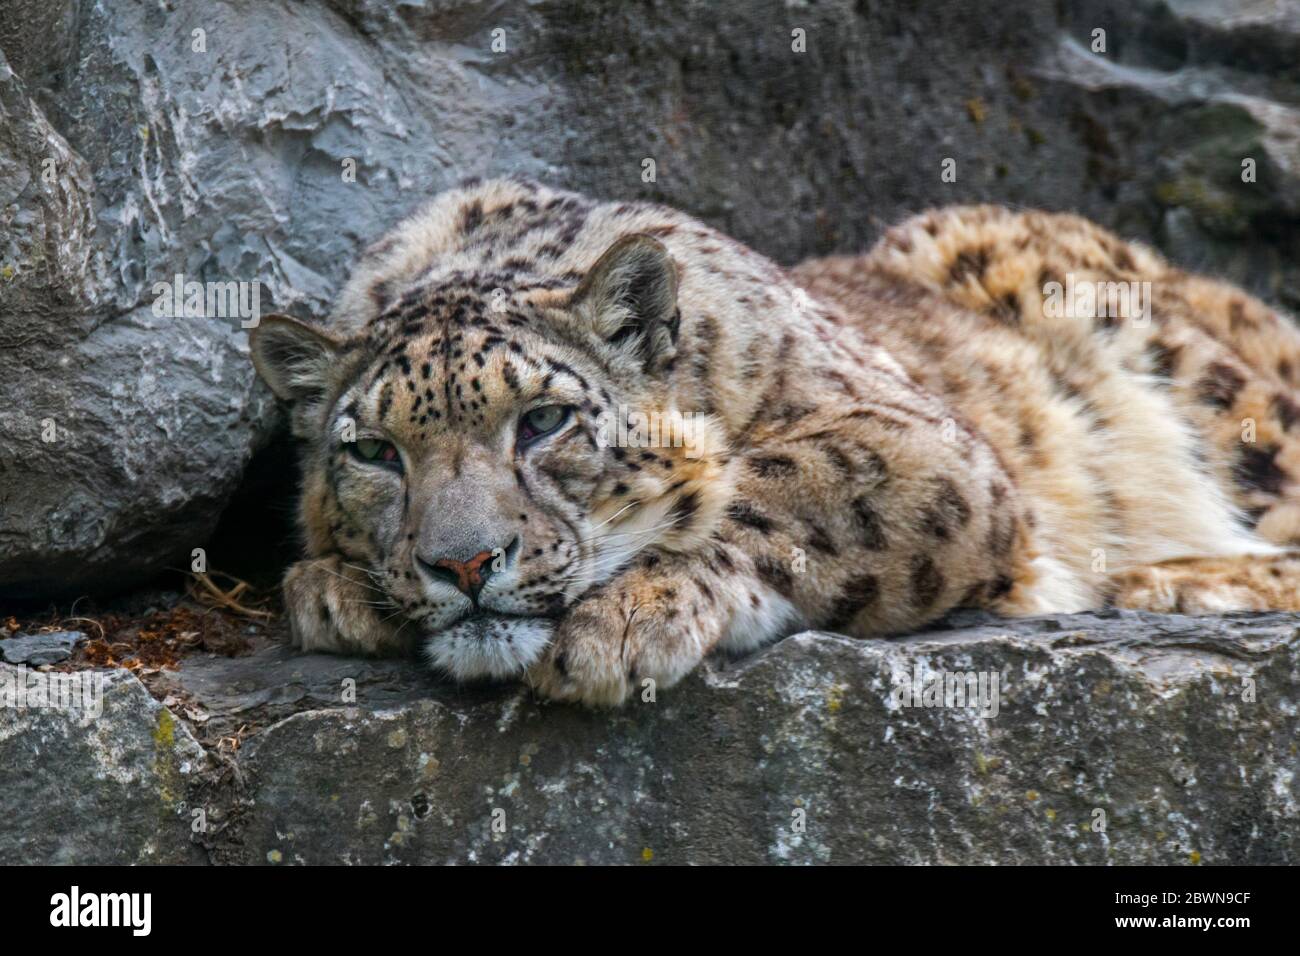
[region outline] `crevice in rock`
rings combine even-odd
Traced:
[[[206,549],[209,567],[248,582],[261,591],[278,591],[279,582],[286,568],[299,557],[301,548],[295,521],[299,478],[297,451],[285,428],[281,426],[272,436],[266,445],[254,454],[236,490],[222,513]]]

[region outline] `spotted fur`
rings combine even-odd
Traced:
[[[1299,542],[1300,337],[1284,318],[1238,290],[1176,271],[1153,254],[1077,218],[979,207],[930,212],[892,230],[869,256],[811,261],[790,272],[680,212],[646,203],[604,203],[526,183],[493,180],[448,192],[364,252],[325,331],[282,317],[267,318],[253,336],[253,357],[267,382],[292,404],[294,428],[304,445],[302,520],[309,557],[291,570],[284,590],[295,637],[303,647],[365,654],[422,643],[433,664],[460,678],[522,676],[544,695],[606,705],[677,681],[713,649],[748,650],[803,627],[823,627],[863,636],[906,632],[963,603],[1013,614],[1079,610],[1156,593],[1148,566],[1179,560],[1243,561]],[[1043,310],[1044,284],[1065,274],[1152,282],[1152,320],[1053,318]],[[1268,557],[1277,573],[1236,574],[1228,592],[1221,562],[1192,584],[1182,564],[1177,585],[1201,589],[1183,607],[1285,605],[1297,582],[1295,563]],[[602,427],[621,408],[662,416],[685,412],[700,424],[691,446],[620,447]],[[562,429],[526,447],[518,438],[521,415],[543,403],[573,410]],[[356,459],[348,429],[399,448],[403,471]],[[494,569],[476,593],[464,582],[490,551]],[[1255,442],[1241,442],[1241,418],[1254,417]]]

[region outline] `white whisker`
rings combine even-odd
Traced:
[[[362,566],[341,562],[342,566],[356,570],[368,576],[373,583],[382,587],[383,585],[383,577],[371,569]]]
[[[355,579],[331,570],[327,568],[320,568],[330,574],[356,586],[369,589],[385,595],[387,593],[380,588],[358,581]]]
[[[635,500],[630,502],[612,515],[604,521],[590,529],[590,533],[593,533],[616,519],[630,509],[641,503]]]

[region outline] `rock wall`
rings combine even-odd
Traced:
[[[459,688],[439,683],[406,663],[295,655],[277,646],[244,658],[191,658],[152,689],[167,705],[159,706],[132,676],[114,674],[101,717],[0,707],[0,793],[5,794],[0,864],[25,862],[412,863],[621,863],[1300,864],[1299,716],[1300,627],[1294,614],[1243,615],[1220,620],[1115,612],[1002,623],[966,612],[942,628],[891,643],[807,632],[739,662],[715,662],[680,685],[611,715],[534,702],[524,688]],[[906,699],[894,689],[919,677],[974,672],[997,681],[996,707],[936,706]]]
[[[258,282],[261,306],[321,316],[355,249],[432,193],[468,175],[520,174],[603,196],[656,199],[684,207],[786,264],[811,254],[864,249],[890,221],[935,203],[990,201],[1081,211],[1131,237],[1154,241],[1185,265],[1218,271],[1287,306],[1300,302],[1294,234],[1300,206],[1299,16],[1286,0],[1142,0],[1055,5],[1037,0],[936,0],[791,6],[778,0],[609,4],[594,0],[393,4],[384,0],[140,3],[133,0],[0,0],[0,532],[0,599],[107,592],[132,586],[204,545],[253,452],[274,435],[276,411],[251,371],[240,319],[156,316],[156,282]],[[943,159],[957,160],[957,182],[940,181]],[[1256,181],[1241,182],[1242,159],[1256,161]],[[1094,29],[1105,30],[1106,52],[1092,52]]]

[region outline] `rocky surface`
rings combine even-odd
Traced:
[[[132,674],[125,671],[85,671],[66,676],[0,664],[0,864],[113,864],[205,862],[203,850],[189,840],[194,819],[186,797],[198,784],[211,759],[172,712],[158,703]]]
[[[85,634],[75,631],[54,631],[34,634],[17,634],[0,641],[0,659],[11,664],[24,664],[35,666],[57,663],[68,659],[76,645],[85,638]]]
[[[814,253],[863,249],[890,221],[931,204],[988,200],[1076,211],[1164,247],[1185,265],[1219,271],[1286,305],[1300,301],[1293,236],[1300,205],[1296,63],[1300,26],[1288,0],[1092,0],[1060,6],[1032,0],[931,0],[921,3],[664,2],[631,5],[579,0],[518,4],[333,0],[148,4],[127,0],[0,0],[0,209],[0,598],[107,592],[132,585],[165,566],[189,566],[276,420],[266,391],[254,380],[239,319],[157,317],[154,284],[173,280],[260,282],[260,305],[320,316],[355,250],[424,197],[470,174],[520,174],[610,197],[659,199],[692,211],[787,264]],[[943,159],[957,160],[957,182],[940,181]],[[1257,161],[1256,182],[1241,182],[1242,158]],[[1092,30],[1105,29],[1106,52],[1092,52]]]
[[[1116,612],[1007,623],[965,613],[937,629],[897,641],[864,641],[807,632],[742,661],[716,662],[678,686],[611,715],[537,703],[520,687],[449,687],[404,661],[371,662],[295,654],[274,645],[242,658],[193,658],[152,689],[168,703],[157,705],[132,677],[115,673],[99,720],[0,709],[0,793],[5,793],[0,861],[191,859],[227,863],[1182,863],[1300,863],[1300,710],[1300,615],[1243,615],[1220,620]],[[891,691],[921,671],[997,675],[997,707],[909,706]]]

